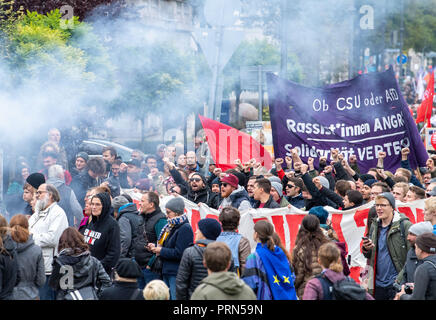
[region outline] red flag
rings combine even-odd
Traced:
[[[434,71],[433,71],[428,82],[427,88],[424,93],[423,99],[421,104],[418,108],[417,111],[417,115],[416,122],[417,124],[421,122],[427,122],[427,127],[431,127],[430,120],[432,113],[433,106],[434,88]]]
[[[211,154],[215,162],[216,166],[224,171],[235,167],[235,160],[240,159],[243,164],[254,158],[257,162],[262,164],[266,169],[270,170],[272,166],[272,158],[268,151],[257,141],[248,134],[214,120],[199,115],[200,120],[204,129]]]

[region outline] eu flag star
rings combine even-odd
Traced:
[[[283,276],[284,280],[284,283],[289,283],[290,285],[289,277]]]
[[[279,284],[280,282],[278,278],[277,275],[272,276],[274,277],[274,283],[278,283],[276,284],[281,285]]]

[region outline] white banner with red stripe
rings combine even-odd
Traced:
[[[337,234],[340,241],[346,243],[348,254],[352,256],[350,265],[351,275],[356,281],[359,281],[360,269],[366,266],[366,260],[361,251],[362,236],[364,235],[366,228],[368,214],[370,209],[374,205],[373,201],[354,209],[350,210],[337,210],[330,207],[324,207],[328,212],[333,228]],[[302,220],[308,212],[292,207],[289,209],[287,207],[278,209],[252,209],[241,212],[241,217],[238,231],[250,240],[253,250],[256,245],[253,239],[254,225],[258,220],[267,220],[272,223],[286,248],[291,251],[293,248],[298,231]],[[185,202],[185,209],[195,234],[199,220],[205,218],[213,218],[218,220],[219,211],[213,209],[204,204],[198,205],[182,197]],[[408,203],[402,203],[397,200],[397,210],[407,216],[413,224],[424,220],[424,200],[418,200]],[[123,190],[131,195],[138,207],[141,194],[128,190]],[[160,206],[163,212],[165,211],[165,204],[174,196],[161,197]]]

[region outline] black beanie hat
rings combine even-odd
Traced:
[[[216,239],[221,233],[221,225],[219,221],[218,223],[218,220],[211,218],[205,218],[198,221],[198,227],[203,235],[204,235],[206,239],[212,240],[216,240]]]
[[[44,175],[40,173],[32,173],[27,177],[26,182],[36,189],[38,189],[40,185],[45,183],[46,181]]]
[[[143,276],[142,270],[141,269],[137,262],[129,258],[120,258],[117,263],[115,267],[116,272],[120,277],[127,278],[135,279]]]
[[[434,254],[436,254],[436,235],[431,232],[427,232],[420,235],[416,238],[416,245],[423,251],[427,253]]]
[[[375,179],[373,178],[375,177],[370,174],[363,174],[358,177],[364,182],[367,180],[371,179]]]

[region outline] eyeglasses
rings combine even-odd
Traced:
[[[191,182],[196,181],[194,182],[199,182],[203,179],[199,178],[190,178],[189,181]]]
[[[291,189],[295,187],[295,185],[287,184],[286,187],[291,188]]]
[[[384,208],[390,205],[388,204],[375,204],[376,209],[378,207]]]

